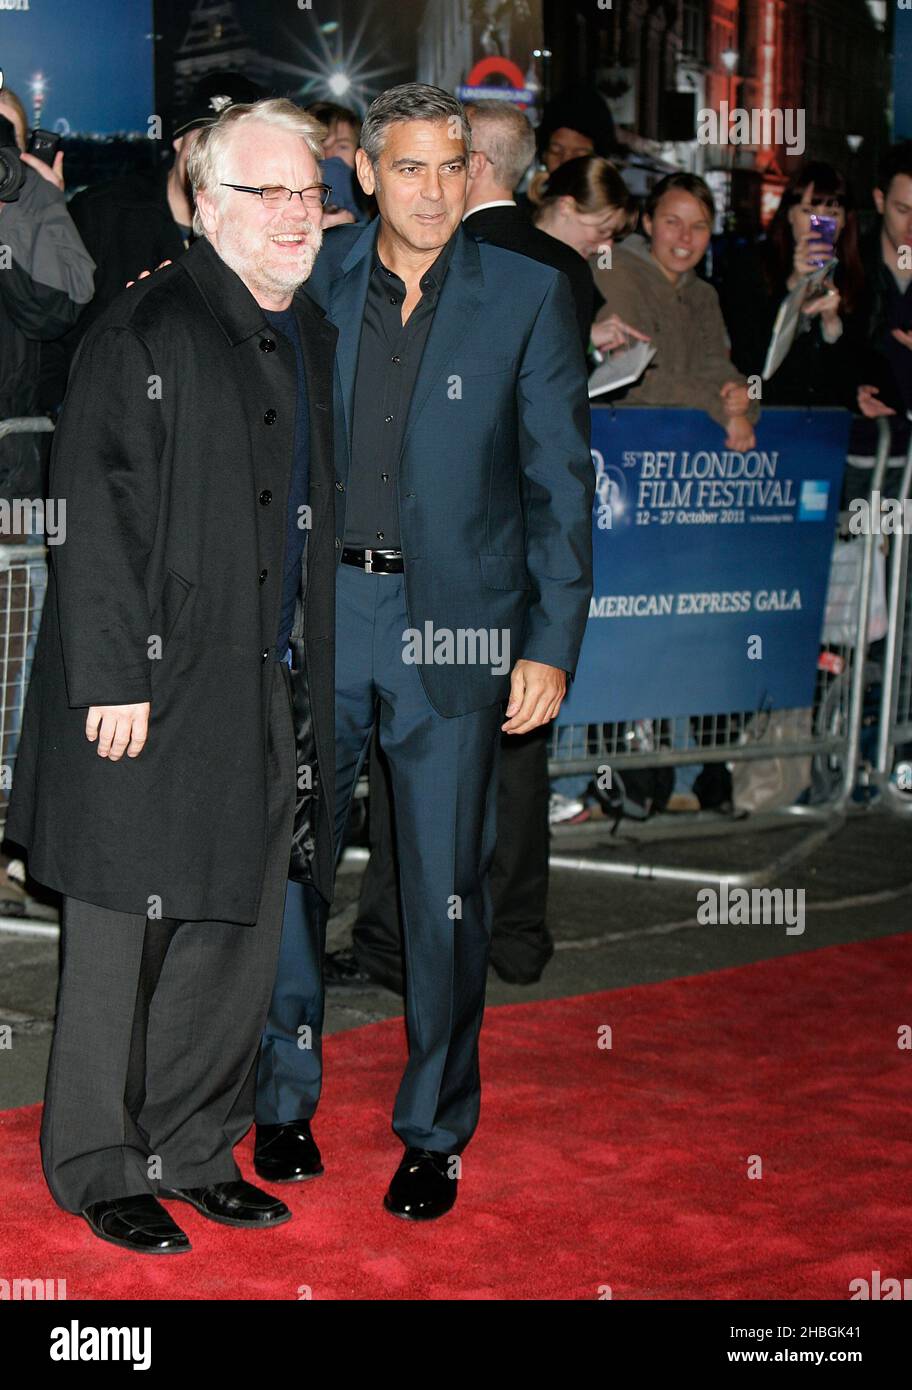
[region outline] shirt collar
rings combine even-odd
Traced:
[[[420,282],[423,296],[429,293],[435,296],[439,293],[446,275],[461,228],[460,223],[449,240],[440,251],[432,266],[426,271]],[[401,285],[401,278],[385,266],[380,258],[376,241],[374,247],[374,271],[378,268],[389,278]]]
[[[501,207],[516,207],[517,205],[514,199],[500,200],[494,200],[482,203],[472,208],[464,214],[463,222],[478,212],[492,208]]]

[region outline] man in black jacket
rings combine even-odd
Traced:
[[[849,455],[868,459],[876,453],[876,417],[889,417],[891,432],[891,456],[904,458],[909,444],[909,416],[912,411],[912,220],[912,141],[903,141],[889,149],[881,164],[873,197],[879,217],[878,225],[862,245],[865,274],[865,301],[862,315],[866,338],[857,403],[864,419],[855,422]]]
[[[569,279],[584,354],[588,352],[591,328],[595,312],[595,288],[592,273],[586,260],[570,246],[536,227],[516,202],[515,191],[533,158],[535,150],[535,133],[524,112],[499,100],[480,100],[465,107],[473,133],[473,146],[464,225],[475,236],[560,270]]]
[[[286,1205],[242,1180],[231,1150],[251,1125],[258,1046],[273,985],[288,876],[332,896],[333,629],[334,603],[332,377],[336,331],[302,288],[321,243],[320,126],[287,101],[234,106],[199,138],[189,169],[197,192],[196,243],[181,260],[117,300],[92,326],[77,354],[53,447],[51,489],[66,505],[66,543],[54,547],[7,828],[9,836],[28,850],[32,876],[62,893],[62,969],[42,1128],[44,1175],[59,1206],[84,1216],[96,1236],[141,1253],[175,1253],[190,1245],[156,1195],[180,1198],[223,1225],[263,1228],[291,1219]]]

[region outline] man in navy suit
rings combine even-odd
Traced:
[[[383,93],[366,113],[357,160],[359,182],[377,201],[381,216],[367,228],[341,227],[327,236],[308,289],[339,330],[336,367],[336,854],[378,709],[379,735],[391,772],[404,931],[409,1059],[395,1103],[393,1126],[406,1151],[385,1198],[387,1211],[413,1221],[440,1217],[455,1202],[461,1155],[477,1124],[480,1099],[478,1056],[490,935],[488,872],[494,843],[496,770],[500,731],[524,734],[555,718],[576,664],[591,595],[591,509],[594,489],[585,366],[567,279],[549,266],[474,239],[462,227],[472,135],[461,104],[441,89],[410,83]],[[326,902],[314,889],[290,883],[276,982],[258,1072],[256,1172],[275,1181],[305,1179],[323,1170],[309,1124],[319,1097]]]

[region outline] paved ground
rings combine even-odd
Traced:
[[[796,951],[912,930],[912,822],[871,810],[856,812],[835,836],[818,845],[809,857],[761,880],[769,886],[806,890],[806,924],[802,935],[787,935],[784,926],[697,925],[697,883],[623,878],[597,870],[553,869],[548,918],[557,948],[541,982],[531,987],[509,986],[490,974],[488,1004],[572,995],[701,973]],[[0,1023],[12,1024],[12,1047],[0,1052],[0,1110],[41,1100],[52,1028],[57,970],[57,942],[51,938],[8,934],[0,928]],[[714,872],[759,869],[795,849],[809,833],[806,825],[763,833],[742,832],[729,837],[651,841],[608,840],[603,827],[561,831],[555,838],[553,852],[569,857],[583,855],[604,865],[632,860],[706,871],[708,882]],[[336,1032],[402,1013],[401,998],[384,989],[330,994],[326,1030]],[[342,868],[330,932],[330,949],[348,941],[360,882],[360,864]]]

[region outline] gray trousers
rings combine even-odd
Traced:
[[[60,1207],[76,1213],[92,1202],[174,1187],[196,1187],[240,1177],[232,1151],[253,1123],[258,1046],[273,986],[282,925],[294,810],[296,757],[287,665],[274,662],[268,745],[268,837],[265,875],[257,922],[251,925],[212,921],[153,920],[64,897],[56,1025],[48,1070],[41,1135],[42,1162],[49,1189]]]

